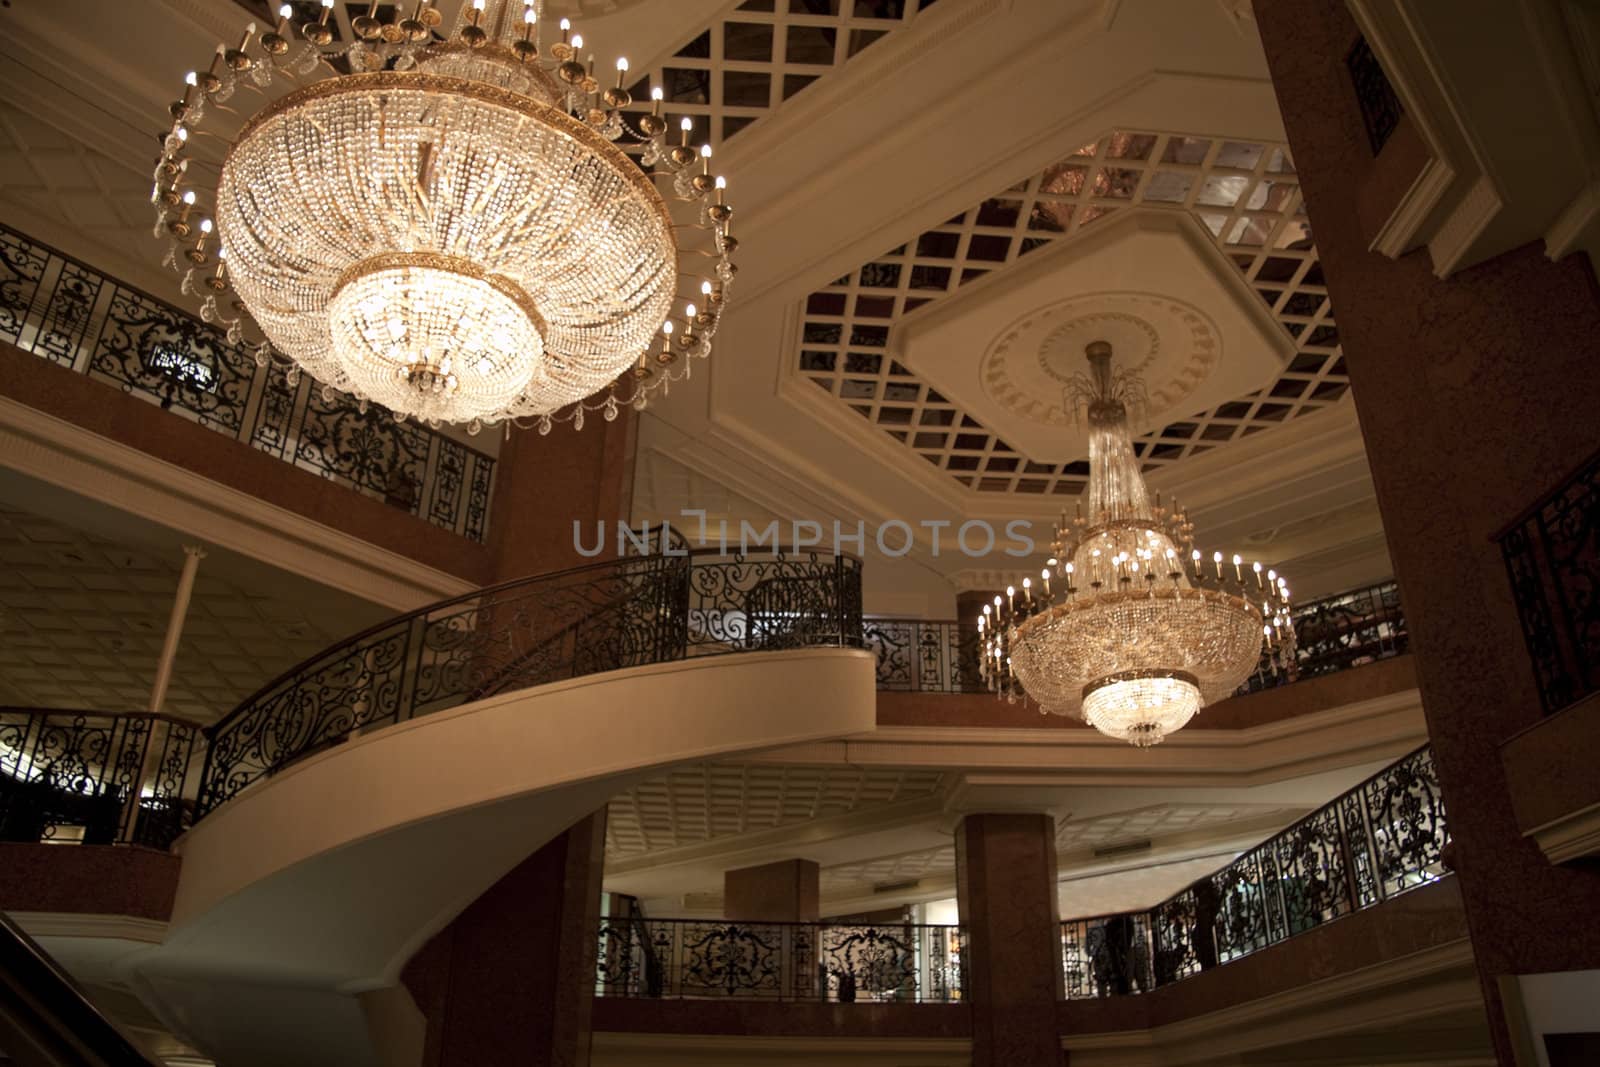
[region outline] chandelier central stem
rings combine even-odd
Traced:
[[[1112,348],[1108,342],[1096,341],[1086,347],[1086,356],[1090,366],[1087,401],[1089,432],[1090,467],[1088,512],[1093,523],[1118,523],[1140,520],[1154,524],[1156,519],[1132,444],[1124,395],[1125,387],[1112,372]]]

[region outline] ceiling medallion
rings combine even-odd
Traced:
[[[1073,382],[1072,393],[1086,410],[1090,442],[1089,515],[1057,526],[1051,558],[1036,587],[1030,578],[984,607],[978,623],[983,642],[983,674],[993,689],[1014,700],[1020,691],[1050,713],[1079,716],[1103,733],[1146,748],[1182,727],[1206,704],[1228,696],[1266,661],[1272,671],[1287,663],[1295,648],[1287,581],[1272,570],[1215,552],[1208,558],[1192,545],[1193,527],[1180,507],[1164,508],[1158,494],[1152,504],[1131,445],[1127,406],[1137,399],[1142,385],[1132,374],[1111,368],[1111,346],[1102,341],[1087,345],[1090,373]]]
[[[735,271],[725,180],[710,171],[711,146],[690,147],[688,118],[676,144],[668,144],[659,87],[646,113],[624,87],[628,63],[618,60],[615,85],[603,89],[568,20],[561,19],[558,41],[544,41],[538,0],[468,0],[448,35],[434,0],[371,5],[352,21],[355,43],[333,48],[332,0],[322,0],[319,17],[295,26],[290,4],[266,34],[250,23],[236,48],[220,44],[206,71],[189,73],[155,175],[156,235],[170,240],[165,264],[183,273],[182,291],[202,298],[200,316],[255,352],[257,363],[281,360],[295,379],[303,368],[330,394],[338,390],[425,422],[483,425],[532,417],[544,433],[557,418],[582,426],[585,410],[615,418],[620,402],[640,407],[708,355]],[[642,146],[637,164],[618,144]],[[692,207],[675,216],[668,199]]]
[[[1080,376],[1081,355],[1088,343],[1104,339],[1118,351],[1126,371],[1140,376],[1150,384],[1143,413],[1152,419],[1177,410],[1217,369],[1222,346],[1218,326],[1202,312],[1182,300],[1140,292],[1097,292],[1080,294],[1039,309],[1011,324],[989,347],[980,360],[980,377],[987,396],[1011,413],[1037,423],[1070,429],[1077,423],[1071,405],[1061,400],[1061,388]]]

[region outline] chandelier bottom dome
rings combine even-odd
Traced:
[[[1204,701],[1196,679],[1182,675],[1109,678],[1091,685],[1083,696],[1082,713],[1087,723],[1106,735],[1124,740],[1138,747],[1148,747],[1161,742],[1165,736],[1183,727],[1201,708]]]
[[[394,410],[424,410],[433,403],[448,404],[455,417],[488,417],[535,389],[544,354],[544,324],[529,296],[514,284],[449,256],[380,256],[357,264],[341,278],[328,302],[331,355],[359,392]]]

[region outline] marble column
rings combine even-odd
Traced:
[[[1057,1028],[1057,1005],[1063,995],[1063,972],[1056,876],[1055,825],[1053,817],[1041,814],[973,814],[963,817],[955,838],[960,919],[968,930],[965,961],[966,998],[972,1009],[973,1067],[1061,1067],[1065,1063]]]
[[[724,917],[729,920],[751,922],[816,922],[819,917],[819,867],[817,863],[800,858],[757,866],[727,871],[724,876]]]
[[[531,855],[475,901],[408,963],[402,978],[428,1021],[423,1067],[480,1067],[487,1064],[515,1064],[528,1067],[587,1067],[591,1040],[590,1021],[603,863],[605,818],[603,812],[587,817]]]
[[[568,568],[615,556],[617,521],[629,519],[638,417],[626,406],[614,421],[607,422],[598,415],[590,417],[581,431],[563,423],[544,436],[533,430],[516,430],[502,443],[497,467],[488,543],[492,581],[501,581]],[[579,552],[579,542],[588,551],[596,544],[597,528],[604,533],[605,550],[590,559]]]
[[[1599,445],[1600,377],[1593,358],[1600,331],[1600,298],[1591,264],[1582,253],[1552,263],[1531,223],[1527,244],[1439,279],[1425,247],[1393,259],[1369,250],[1375,233],[1426,158],[1409,115],[1376,156],[1368,143],[1346,59],[1360,34],[1344,0],[1255,0],[1256,16],[1326,281],[1404,606],[1453,846],[1453,861],[1500,1062],[1513,1062],[1497,979],[1506,975],[1600,967],[1600,875],[1551,865],[1517,825],[1499,748],[1510,736],[1543,721],[1533,671],[1495,534]],[[1499,44],[1481,40],[1488,71]],[[1463,23],[1462,34],[1492,32]]]

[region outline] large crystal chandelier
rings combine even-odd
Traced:
[[[1138,395],[1138,381],[1111,368],[1111,346],[1100,341],[1087,347],[1090,371],[1073,385],[1087,418],[1090,442],[1088,513],[1057,527],[1050,561],[1036,587],[1030,577],[985,607],[978,623],[983,642],[982,672],[992,688],[1012,698],[1023,692],[1050,713],[1079,716],[1103,733],[1145,748],[1182,727],[1206,704],[1229,695],[1260,667],[1276,670],[1292,658],[1294,641],[1286,579],[1259,564],[1192,548],[1192,527],[1184,510],[1151,501],[1132,448],[1126,407]]]
[[[615,85],[602,87],[580,36],[562,19],[558,40],[544,40],[537,0],[465,0],[449,34],[435,0],[373,3],[352,22],[356,40],[338,48],[329,19],[334,0],[322,0],[318,17],[296,25],[288,3],[268,33],[251,23],[236,46],[220,44],[207,68],[189,74],[155,173],[156,235],[170,240],[166,264],[184,273],[182,291],[201,298],[201,316],[253,351],[259,363],[280,358],[295,378],[303,368],[330,394],[339,390],[421,420],[471,425],[533,417],[545,432],[555,417],[581,424],[586,409],[614,419],[620,402],[642,407],[650,394],[689,374],[691,361],[708,355],[734,272],[726,182],[710,170],[711,146],[691,147],[689,119],[671,145],[659,87],[645,106],[625,88],[627,60],[617,60]],[[636,163],[621,146],[639,146]]]

